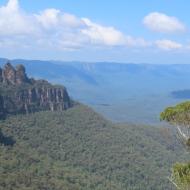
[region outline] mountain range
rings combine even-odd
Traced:
[[[48,80],[55,84],[64,84],[67,88],[72,98],[93,107],[97,111],[113,121],[120,122],[126,122],[136,124],[142,123],[144,124],[159,125],[159,113],[166,107],[188,99],[188,95],[178,97],[174,96],[173,92],[186,90],[190,89],[189,83],[190,79],[190,65],[170,65],[162,64],[158,65],[148,64],[136,64],[130,63],[126,64],[102,62],[94,63],[88,63],[73,61],[74,62],[52,61],[28,60],[16,59],[18,60],[11,60],[13,65],[22,64],[26,67],[29,75],[39,79],[43,78]],[[5,63],[6,59],[0,59],[0,66]]]

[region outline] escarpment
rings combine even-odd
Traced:
[[[0,118],[4,117],[8,114],[17,114],[21,113],[25,114],[40,111],[49,111],[47,110],[56,111],[62,111],[71,107],[72,103],[65,87],[53,85],[48,82],[44,80],[37,80],[29,78],[26,73],[23,65],[19,65],[14,67],[9,63],[7,63],[2,70],[0,67]]]

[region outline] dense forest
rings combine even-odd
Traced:
[[[125,189],[130,190],[143,190],[154,189],[161,190],[170,189],[174,188],[167,178],[170,174],[170,167],[177,161],[183,160],[185,156],[182,146],[180,146],[175,138],[167,129],[139,126],[113,124],[106,120],[86,106],[80,105],[75,105],[77,106],[61,112],[42,112],[25,115],[18,115],[9,117],[5,120],[0,121],[1,134],[0,139],[0,190],[35,190],[39,189],[54,190],[83,190],[87,189],[106,190],[121,190]]]

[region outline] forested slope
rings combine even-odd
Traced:
[[[130,190],[150,190],[148,189],[161,190],[170,189],[171,185],[167,178],[170,173],[170,169],[173,163],[182,158],[183,151],[169,132],[159,129],[150,127],[126,125],[114,125],[106,120],[86,106],[78,105],[63,112],[42,112],[26,115],[12,116],[3,121],[0,121],[1,134],[0,157],[0,190],[35,190],[39,189],[54,190],[83,190],[87,189],[106,190],[121,190],[125,189]],[[12,144],[7,144],[3,142],[2,136],[11,140]]]

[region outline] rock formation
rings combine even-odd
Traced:
[[[0,82],[2,82],[8,84],[20,84],[29,82],[29,80],[25,72],[25,69],[23,65],[18,65],[16,68],[16,69],[8,62],[4,67],[2,70],[0,67]]]
[[[61,111],[67,109],[72,106],[72,104],[66,89],[62,86],[55,86],[51,84],[44,80],[36,80],[28,78],[25,72],[25,69],[23,65],[19,65],[15,68],[9,63],[7,63],[2,70],[0,67],[0,118],[1,118],[8,114],[30,113],[38,111],[48,110],[55,111]]]
[[[15,75],[16,81],[15,79],[16,84],[22,84],[24,82],[29,82],[29,80],[27,76],[25,71],[25,67],[22,65],[17,65],[16,68],[16,77]]]

